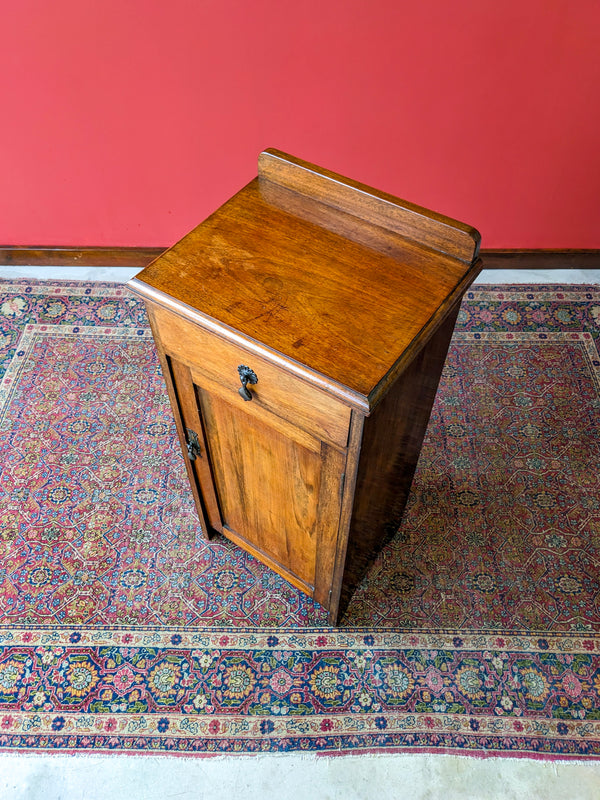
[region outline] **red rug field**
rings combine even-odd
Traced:
[[[307,750],[325,752],[423,751],[581,759],[600,755],[600,286],[477,286],[469,292],[462,306],[403,523],[361,584],[339,628],[328,627],[325,611],[226,539],[204,542],[194,511],[168,401],[142,304],[120,285],[0,281],[0,749],[208,754]]]

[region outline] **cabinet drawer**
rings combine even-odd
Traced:
[[[250,402],[286,420],[313,435],[341,447],[347,446],[351,409],[334,397],[291,374],[281,367],[178,316],[159,306],[153,305],[148,308],[153,324],[154,332],[167,355],[174,357],[192,367],[195,374],[203,375],[231,391],[231,397],[243,405]],[[252,395],[252,401],[244,401],[237,392],[241,386],[238,370],[239,365],[246,365],[256,373],[259,382],[249,387]]]

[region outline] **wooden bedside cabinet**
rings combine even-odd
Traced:
[[[479,271],[479,234],[472,228],[272,149],[259,155],[258,177],[129,283],[130,288],[144,298],[165,377],[201,525],[209,539],[218,531],[240,545],[329,610],[329,622],[335,625],[369,563],[404,509],[462,296]]]

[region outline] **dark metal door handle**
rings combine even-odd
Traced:
[[[199,440],[197,433],[188,428],[186,429],[187,437],[186,445],[187,449],[188,457],[190,461],[194,462],[198,456],[202,456]]]
[[[238,391],[241,397],[246,401],[252,400],[252,394],[247,387],[248,382],[253,385],[257,383],[258,379],[256,374],[250,367],[243,365],[239,365],[238,368],[239,377],[242,385]]]

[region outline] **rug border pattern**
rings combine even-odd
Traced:
[[[232,713],[193,714],[167,711],[142,713],[95,713],[35,710],[13,712],[0,706],[0,751],[28,750],[75,753],[88,752],[172,753],[182,755],[306,751],[324,754],[394,752],[423,752],[556,759],[600,759],[600,719],[572,717],[566,726],[563,718],[539,714],[494,716],[489,710],[475,716],[468,714],[395,711],[352,713],[312,713],[308,716],[254,716]],[[317,654],[369,650],[400,653],[414,648],[463,654],[504,651],[517,654],[579,655],[599,661],[600,637],[593,630],[572,633],[438,630],[422,632],[411,629],[334,629],[323,627],[274,629],[219,626],[189,629],[179,627],[102,629],[34,625],[29,627],[0,626],[0,648],[36,648],[78,654],[103,648],[155,648],[182,655],[200,648],[226,654],[272,650],[275,637],[278,649],[310,651]],[[150,330],[127,327],[28,324],[0,385],[1,415],[36,335],[105,335],[149,339]],[[506,286],[501,289],[480,285],[466,294],[467,301],[484,303],[545,302],[585,303],[600,299],[599,286]],[[596,335],[587,330],[553,331],[506,331],[456,332],[454,342],[581,342],[589,368],[600,391],[600,367]],[[128,298],[129,290],[117,284],[82,285],[76,282],[23,282],[0,283],[4,294],[22,295],[25,288],[45,297],[67,292],[78,297]]]

